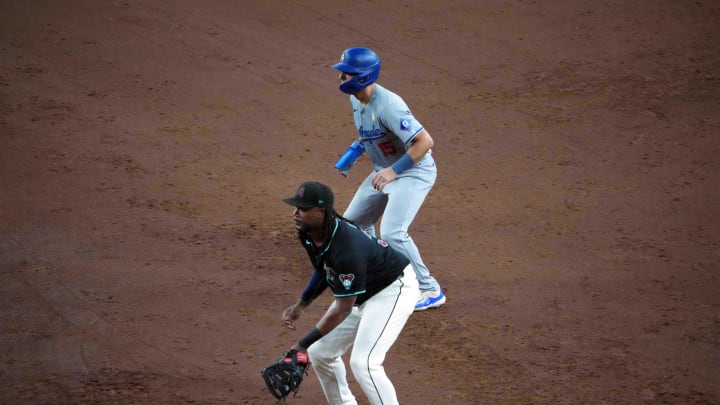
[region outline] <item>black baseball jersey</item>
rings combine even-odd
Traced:
[[[317,247],[307,236],[301,235],[301,241],[308,253],[316,272],[305,291],[302,298],[309,301],[313,300],[323,292],[325,288],[330,287],[335,297],[357,296],[355,305],[359,305],[392,283],[402,274],[404,269],[410,262],[405,256],[393,249],[384,241],[366,233],[351,223],[335,218],[335,224],[332,236],[323,246]]]

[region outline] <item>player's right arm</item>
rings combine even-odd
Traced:
[[[320,320],[309,332],[309,333],[293,346],[290,348],[299,351],[306,351],[309,346],[313,343],[329,333],[343,321],[351,312],[356,299],[355,295],[347,297],[337,297]]]
[[[321,271],[315,270],[301,296],[297,302],[289,307],[283,312],[282,319],[286,326],[291,329],[295,329],[294,323],[301,315],[311,302],[316,298],[326,289],[327,285],[322,278]]]
[[[305,310],[309,303],[304,301],[301,298],[298,302],[285,309],[282,316],[282,319],[286,327],[291,329],[295,329],[295,322]]]

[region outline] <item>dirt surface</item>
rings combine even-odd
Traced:
[[[185,404],[272,404],[258,372],[314,324],[330,297],[324,297],[302,319],[296,332],[281,325],[280,312],[298,297],[309,274],[309,262],[295,237],[290,208],[281,202],[304,180],[318,180],[333,186],[339,210],[347,206],[359,180],[371,169],[364,157],[344,180],[332,166],[355,136],[349,105],[330,66],[346,47],[361,45],[376,49],[383,61],[380,83],[402,95],[435,140],[439,179],[410,231],[449,299],[443,308],[414,314],[385,364],[404,404],[439,404],[720,403],[720,178],[720,9],[716,1],[408,1],[404,2],[348,1],[7,1],[0,1],[0,402],[9,404],[120,403]],[[312,370],[292,404],[325,403]]]

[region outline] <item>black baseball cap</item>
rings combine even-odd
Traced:
[[[284,202],[292,206],[301,208],[324,207],[333,207],[334,197],[332,190],[327,186],[321,183],[314,181],[307,181],[300,185],[297,190],[294,197],[283,199]]]

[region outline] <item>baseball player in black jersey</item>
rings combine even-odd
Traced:
[[[290,348],[306,352],[317,374],[328,403],[333,404],[357,404],[349,388],[342,356],[352,345],[352,352],[349,362],[352,372],[371,404],[398,404],[394,387],[384,371],[383,362],[388,351],[398,337],[420,296],[418,281],[409,260],[382,240],[368,234],[340,216],[333,208],[333,193],[326,185],[316,182],[304,182],[297,190],[295,196],[282,200],[294,208],[294,221],[301,244],[306,249],[314,268],[313,274],[299,300],[284,311],[282,318],[287,326],[294,329],[294,323],[310,303],[329,287],[335,298],[323,316],[304,338]]]

